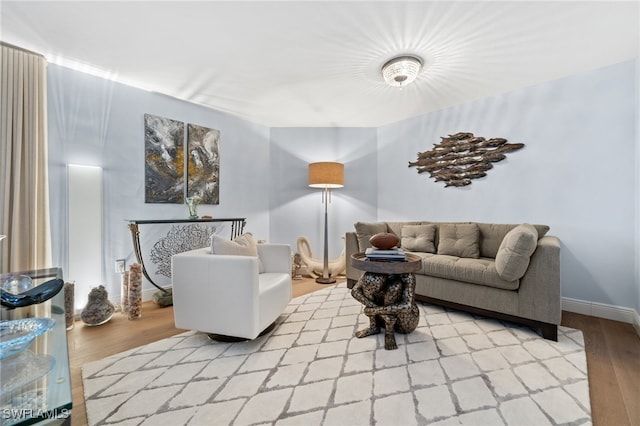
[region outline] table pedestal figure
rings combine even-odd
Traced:
[[[356,337],[360,338],[380,333],[381,328],[385,328],[385,349],[390,350],[397,349],[394,332],[406,334],[412,332],[417,326],[419,319],[419,310],[414,300],[415,284],[415,277],[414,273],[393,274],[365,272],[353,288],[351,293],[354,298],[364,305],[364,313],[369,317],[370,323],[369,327],[356,332]]]

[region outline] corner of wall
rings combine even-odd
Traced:
[[[640,320],[637,313],[640,312],[640,82],[640,59],[636,59],[635,68],[636,73],[635,86],[636,103],[635,114],[635,155],[636,153],[635,172],[636,204],[635,213],[635,234],[636,238],[635,245],[635,261],[636,305],[636,316],[634,326],[640,336]]]

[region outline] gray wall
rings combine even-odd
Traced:
[[[549,224],[551,233],[561,239],[562,296],[566,297],[638,309],[637,243],[638,221],[638,190],[636,166],[638,146],[637,119],[637,61],[631,61],[454,107],[378,128],[378,219],[418,219]],[[415,161],[417,152],[427,151],[443,136],[466,130],[478,136],[507,138],[511,142],[522,142],[527,146],[510,154],[483,178],[464,188],[449,188],[407,166],[407,161]]]

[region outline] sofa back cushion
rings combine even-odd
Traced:
[[[480,257],[496,258],[500,246],[504,238],[510,231],[518,226],[518,224],[503,224],[481,223],[477,223],[480,230]],[[530,225],[535,228],[538,234],[538,239],[542,238],[549,230],[549,226],[543,225]]]
[[[419,221],[405,221],[403,222],[385,222],[387,226],[387,231],[385,232],[395,233],[393,234],[397,235],[400,239],[402,235],[402,228],[407,225],[419,225],[423,223]]]
[[[371,223],[357,222],[355,226],[360,252],[371,246],[368,240],[373,235],[380,232],[390,232],[395,234],[401,238],[403,227],[417,225],[435,225],[435,235],[434,239],[435,253],[438,253],[438,246],[440,239],[440,230],[443,225],[475,224],[479,229],[479,257],[496,258],[500,245],[507,234],[520,224],[506,224],[463,222],[443,222],[421,221],[406,221],[402,222],[383,222]],[[538,240],[546,235],[549,230],[549,225],[532,225],[538,233]]]
[[[404,225],[401,230],[401,247],[407,251],[431,253],[436,253],[435,239],[436,231],[436,225],[432,224],[426,225]]]
[[[501,278],[507,281],[512,281],[520,279],[525,273],[530,262],[530,258],[537,246],[538,236],[538,232],[534,226],[527,224],[522,224],[509,231],[502,241],[495,259],[495,267],[498,274]]]
[[[362,253],[368,248],[372,246],[369,241],[372,236],[379,233],[387,233],[387,224],[383,222],[372,223],[358,222],[354,226],[356,231],[356,235],[358,240],[359,249]]]
[[[438,254],[469,258],[478,258],[480,255],[480,234],[479,227],[474,223],[463,224],[447,223],[439,225],[439,238],[437,250]]]

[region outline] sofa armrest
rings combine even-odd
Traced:
[[[537,247],[530,259],[530,263],[525,274],[521,279],[519,290],[519,312],[526,317],[553,324],[560,324],[561,318],[561,288],[560,265],[560,240],[554,236],[545,236],[538,240]]]
[[[351,255],[360,252],[359,243],[358,244],[357,236],[355,232],[346,232],[345,235],[345,252],[346,274],[346,278],[353,280],[358,280],[363,272],[355,268],[351,264]]]
[[[258,255],[263,266],[263,272],[270,272],[291,274],[291,261],[292,263],[291,249],[290,245],[284,244],[263,243],[257,245],[258,251]]]

